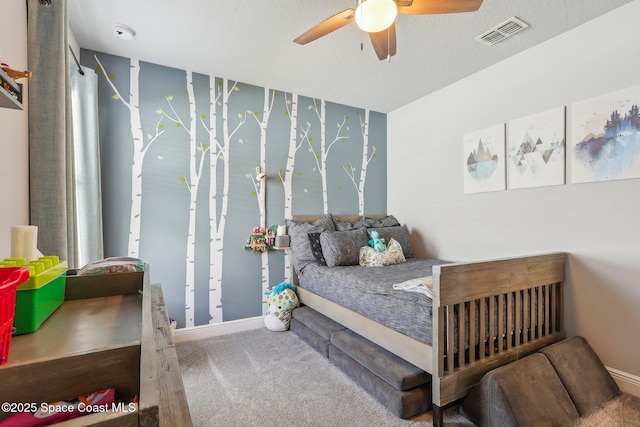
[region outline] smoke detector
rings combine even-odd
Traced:
[[[135,31],[131,28],[123,24],[114,24],[113,27],[113,34],[117,37],[124,40],[132,40],[135,35]]]

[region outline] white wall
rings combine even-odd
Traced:
[[[11,225],[28,224],[29,218],[28,121],[28,113],[25,107],[24,111],[0,108],[0,260],[10,256],[10,229]],[[3,21],[0,27],[0,61],[6,63],[12,68],[20,70],[27,70],[27,25],[26,2],[22,0],[3,0],[2,5]],[[26,89],[27,84],[25,78],[18,81],[23,83]],[[24,98],[26,104],[27,93],[25,89]]]
[[[568,335],[584,335],[606,365],[635,377],[640,376],[640,243],[640,179],[514,190],[468,195],[463,195],[463,134],[560,106],[567,106],[567,122],[571,123],[571,103],[640,84],[640,26],[636,23],[640,13],[640,0],[636,0],[586,24],[388,114],[388,211],[411,227],[418,253],[449,260],[464,261],[566,250],[570,255],[565,293],[567,300],[565,311]],[[567,140],[572,141],[571,129],[568,125]]]

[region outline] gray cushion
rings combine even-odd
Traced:
[[[573,401],[580,416],[588,415],[599,408],[619,393],[619,388],[595,352],[583,337],[577,336],[546,347],[540,350],[549,360]]]
[[[480,427],[491,426],[501,427],[516,426],[565,426],[574,425],[579,418],[576,408],[550,362],[543,354],[536,353],[491,371],[485,375],[463,402],[462,411],[468,418]]]
[[[424,412],[430,408],[432,399],[430,383],[405,391],[401,391],[396,389],[369,371],[332,344],[329,347],[329,360],[351,378],[394,415],[401,418],[409,418]]]
[[[376,227],[384,227],[400,225],[397,219],[393,215],[389,215],[380,219],[375,219],[368,217],[364,216],[352,223],[350,222],[339,220],[334,218],[335,229],[339,231],[343,231],[355,229],[359,228]]]
[[[411,244],[409,232],[406,226],[402,226],[380,227],[369,227],[368,231],[376,230],[379,233],[379,237],[385,239],[385,242],[389,242],[391,238],[395,239],[401,245],[403,253],[405,258],[409,258],[414,257],[414,255]]]
[[[292,318],[290,322],[290,331],[292,332],[326,358],[330,357],[329,356],[328,350],[330,343],[328,340],[315,333],[314,331],[306,326],[301,322],[294,318]]]
[[[306,265],[316,262],[311,250],[308,235],[310,233],[336,230],[330,213],[321,218],[311,223],[291,221],[293,220],[287,220],[287,226],[290,239],[291,255],[295,271],[299,274]]]
[[[358,265],[359,261],[359,252],[361,247],[368,245],[368,237],[366,228],[361,228],[347,231],[324,231],[320,236],[321,245],[324,258],[328,267],[343,266]]]
[[[336,331],[346,330],[344,326],[314,310],[307,306],[303,306],[292,310],[292,317],[305,325],[328,342],[332,333]]]
[[[417,367],[374,343],[348,329],[342,331],[334,332],[331,336],[331,343],[354,360],[390,385],[399,390],[407,390],[419,386],[431,383],[431,375]]]

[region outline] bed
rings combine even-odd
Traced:
[[[288,222],[295,280],[299,301],[432,375],[432,397],[434,426],[442,425],[442,410],[465,397],[486,372],[532,353],[545,346],[565,338],[562,317],[562,285],[565,274],[565,253],[555,253],[467,263],[420,259],[413,256],[406,227],[400,225],[393,216],[343,216],[327,214],[295,216]],[[348,261],[330,261],[328,266],[319,265],[318,249],[330,258],[341,257],[359,245],[351,241],[336,243],[329,238],[349,233],[361,235],[357,228],[393,231],[392,236],[401,241],[407,262],[383,267],[363,267]],[[417,277],[429,278],[431,283],[431,298],[423,293],[392,289],[392,284],[400,284]],[[309,246],[313,258],[300,261],[301,253]]]

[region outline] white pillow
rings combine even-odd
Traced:
[[[365,246],[361,247],[359,255],[359,265],[367,267],[378,267],[401,263],[406,261],[400,244],[394,239],[392,237],[387,245],[387,250],[380,252],[375,251],[371,246]]]

